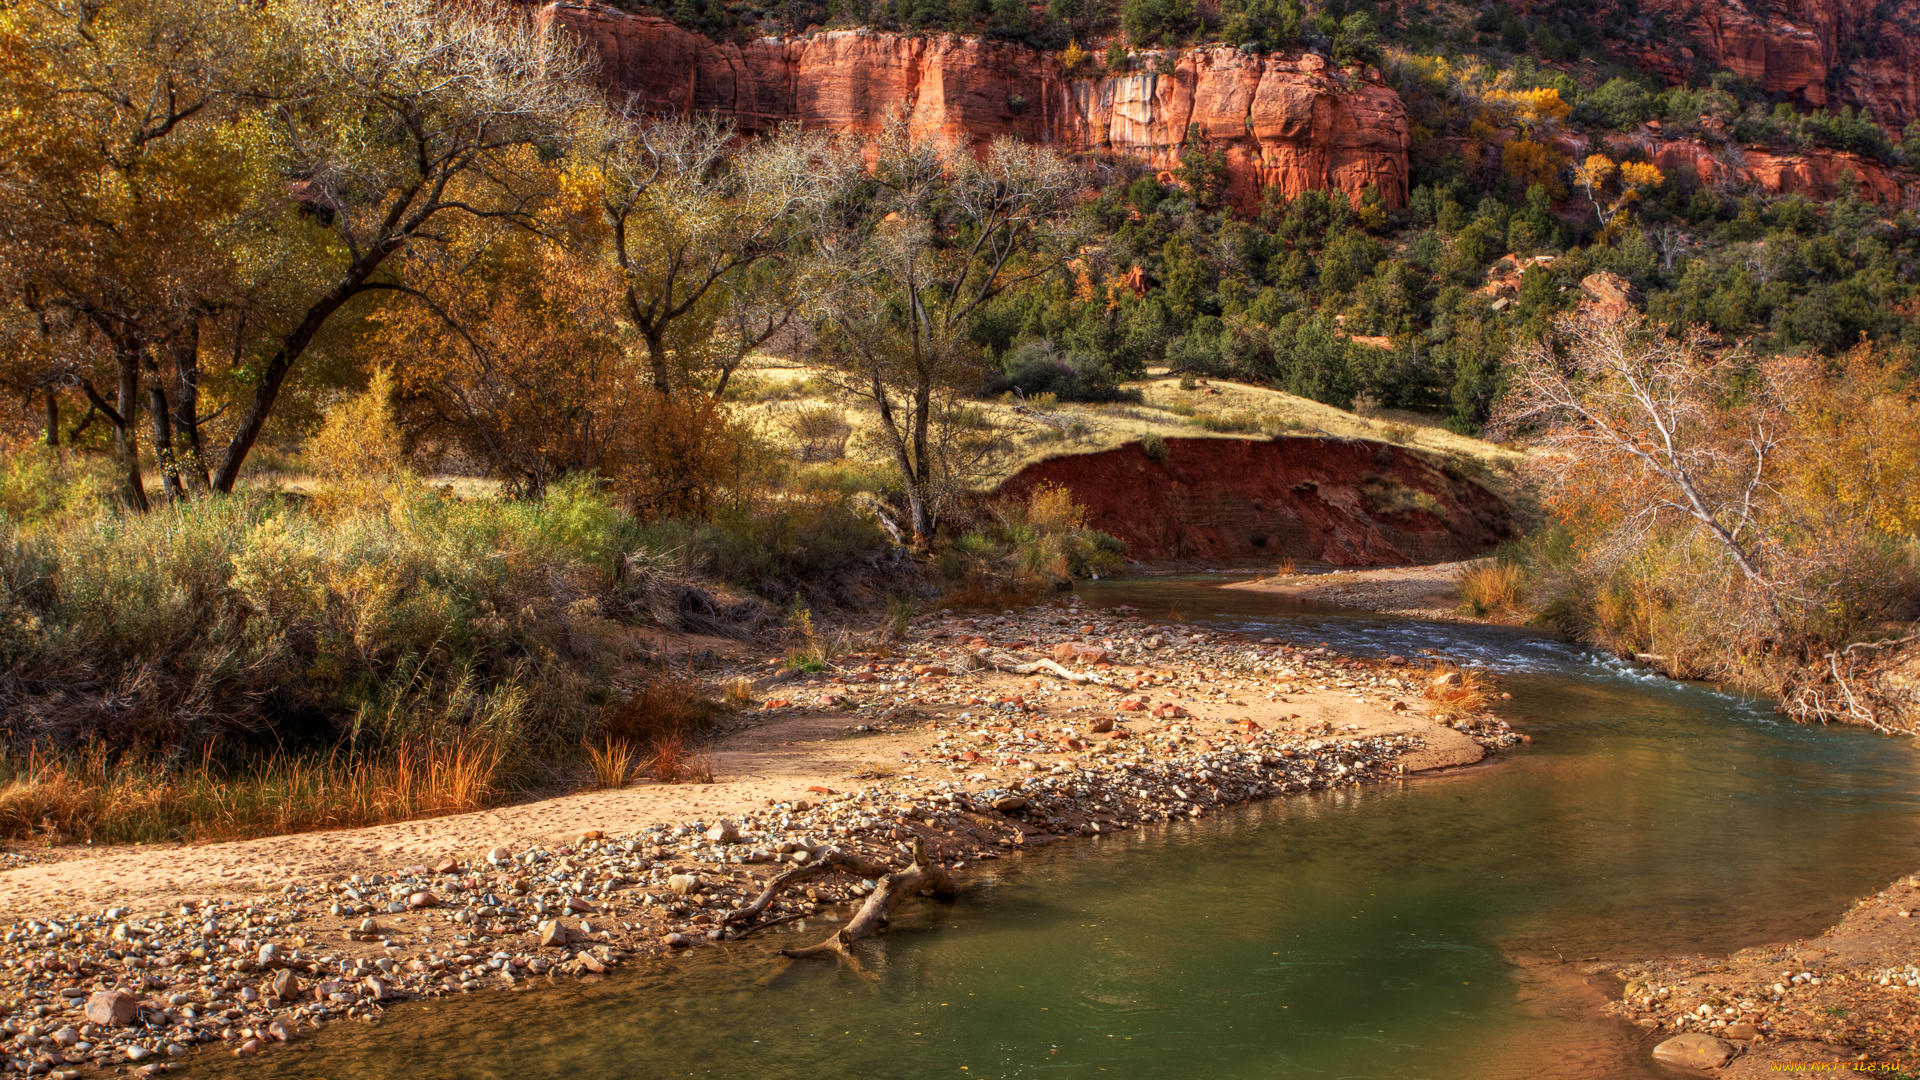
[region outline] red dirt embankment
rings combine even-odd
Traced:
[[[1066,486],[1087,509],[1087,523],[1127,542],[1131,558],[1145,562],[1270,563],[1287,559],[1338,566],[1374,566],[1440,562],[1475,557],[1520,533],[1510,507],[1479,484],[1450,475],[1424,456],[1385,443],[1317,438],[1253,439],[1166,439],[1166,461],[1151,461],[1137,443],[1102,452],[1053,458],[1026,467],[1003,484],[997,493],[1022,499],[1043,482]]]

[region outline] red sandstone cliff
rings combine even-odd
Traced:
[[[812,128],[869,132],[903,109],[914,132],[983,142],[1002,133],[1068,151],[1138,158],[1159,169],[1177,164],[1191,125],[1227,155],[1231,196],[1242,207],[1256,203],[1263,188],[1276,186],[1288,198],[1312,188],[1335,188],[1355,197],[1373,183],[1389,206],[1404,206],[1407,198],[1409,129],[1402,101],[1375,76],[1333,70],[1321,57],[1256,57],[1228,48],[1201,49],[1178,55],[1168,75],[1150,69],[1112,77],[1068,78],[1051,55],[1014,45],[951,35],[907,36],[868,31],[819,32],[797,39],[766,38],[746,44],[716,43],[657,17],[632,15],[592,4],[556,3],[541,9],[540,19],[567,28],[599,53],[608,85],[663,113],[721,115],[750,135],[790,121]]]
[[[1520,532],[1507,505],[1479,485],[1451,477],[1418,454],[1383,443],[1312,438],[1259,439],[1168,438],[1165,462],[1151,461],[1136,443],[1108,451],[1048,459],[1023,468],[997,493],[1023,499],[1041,482],[1064,485],[1087,510],[1087,523],[1127,542],[1130,557],[1141,561],[1272,562],[1288,559],[1339,566],[1370,566],[1436,562],[1479,556]]]
[[[1784,94],[1807,107],[1824,108],[1847,104],[1868,110],[1879,122],[1897,131],[1920,114],[1920,0],[1641,0],[1638,11],[1645,16],[1664,16],[1672,27],[1691,40],[1692,50],[1673,47],[1684,41],[1653,49],[1629,51],[1634,59],[1677,80],[1691,75],[1693,51],[1712,69],[1725,69],[1751,79],[1766,92]]]
[[[1651,159],[1665,171],[1690,166],[1705,184],[1738,187],[1750,186],[1770,194],[1798,194],[1815,201],[1831,200],[1839,195],[1843,178],[1851,172],[1856,192],[1863,198],[1888,206],[1920,209],[1920,172],[1892,167],[1851,153],[1822,149],[1789,154],[1752,147],[1732,146],[1716,149],[1696,140],[1686,139],[1654,143],[1649,147]]]

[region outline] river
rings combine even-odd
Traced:
[[[1818,933],[1857,896],[1920,864],[1920,794],[1912,745],[1857,731],[1798,728],[1757,702],[1653,676],[1550,636],[1502,628],[1431,623],[1346,612],[1212,586],[1212,579],[1101,582],[1083,588],[1088,601],[1374,655],[1432,649],[1497,670],[1512,698],[1501,714],[1536,741],[1485,767],[1250,806],[1205,819],[1074,842],[971,870],[957,903],[912,905],[883,937],[863,947],[864,971],[823,960],[791,963],[772,954],[784,942],[746,943],[638,965],[593,983],[402,1005],[378,1025],[346,1024],[247,1063],[195,1055],[188,1075],[368,1078],[877,1078],[1662,1077],[1630,1030],[1599,1020],[1577,971],[1582,961],[1685,952],[1715,953]],[[817,940],[819,923],[793,936]]]

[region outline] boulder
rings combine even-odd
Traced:
[[[122,1027],[131,1023],[138,1015],[138,1004],[130,994],[116,990],[96,992],[88,998],[84,1010],[87,1020],[95,1025],[107,1027]]]
[[[298,978],[292,970],[283,968],[276,973],[269,981],[266,988],[269,995],[277,998],[284,1003],[292,1001],[299,995],[300,985]]]
[[[1642,301],[1639,292],[1621,276],[1610,271],[1601,271],[1587,275],[1579,284],[1584,295],[1583,306],[1594,313],[1614,317],[1622,317],[1639,310]]]
[[[1652,1051],[1653,1059],[1664,1064],[1701,1070],[1718,1068],[1731,1058],[1735,1050],[1730,1044],[1718,1038],[1700,1033],[1685,1033],[1666,1040],[1656,1046]]]

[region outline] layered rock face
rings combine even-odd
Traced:
[[[1805,106],[1820,108],[1848,104],[1867,109],[1881,123],[1898,130],[1920,113],[1920,0],[1641,0],[1642,15],[1662,15],[1692,39],[1692,46],[1711,68],[1723,68],[1750,79],[1768,93],[1786,94]],[[1671,75],[1690,75],[1672,64],[1683,50],[1662,54]]]
[[[1849,173],[1859,196],[1886,206],[1920,209],[1920,173],[1888,166],[1852,153],[1823,149],[1791,154],[1776,153],[1755,147],[1730,147],[1717,150],[1694,139],[1659,142],[1650,148],[1650,156],[1664,171],[1689,166],[1705,184],[1755,188],[1774,195],[1797,194],[1818,202],[1837,198]]]
[[[1192,438],[1166,440],[1166,461],[1154,462],[1135,443],[1110,451],[1053,458],[1030,465],[1008,480],[996,494],[1022,499],[1043,482],[1067,487],[1086,509],[1086,523],[1126,541],[1130,558],[1148,562],[1173,560],[1218,563],[1272,563],[1286,559],[1337,566],[1371,566],[1428,563],[1479,556],[1520,532],[1507,505],[1479,485],[1449,476],[1418,455],[1388,444],[1316,438],[1261,440]]]
[[[1053,56],[1014,45],[946,35],[905,36],[868,31],[821,32],[797,39],[763,39],[746,44],[716,43],[657,17],[632,15],[595,5],[560,3],[541,8],[539,19],[570,31],[599,54],[608,88],[631,95],[647,110],[680,115],[712,114],[731,119],[744,134],[760,133],[787,122],[834,131],[872,132],[902,112],[916,135],[955,138],[979,145],[1001,134],[1071,152],[1135,158],[1161,170],[1177,165],[1192,133],[1227,158],[1230,198],[1250,208],[1270,186],[1289,198],[1305,190],[1331,187],[1356,198],[1371,184],[1390,207],[1405,206],[1408,193],[1409,126],[1401,99],[1374,76],[1332,70],[1321,57],[1257,57],[1227,47],[1145,56],[1142,70],[1112,77],[1068,78]]]

